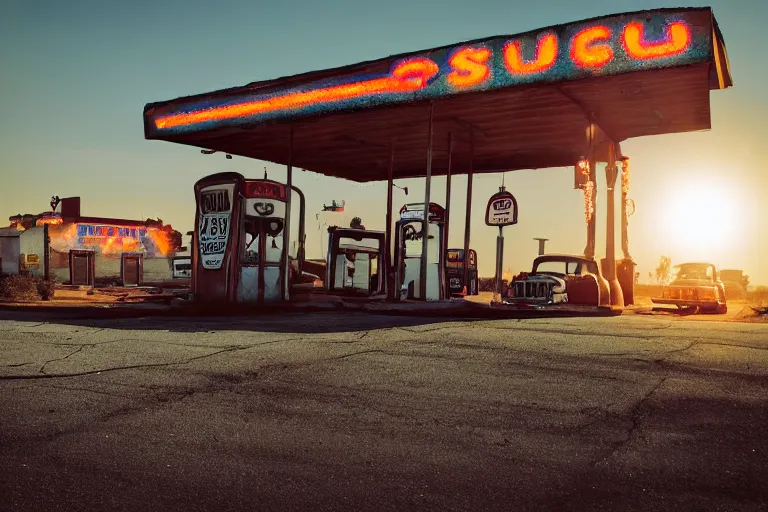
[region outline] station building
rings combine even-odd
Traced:
[[[162,282],[172,279],[172,260],[181,247],[181,234],[158,219],[136,220],[85,216],[81,215],[79,197],[60,198],[54,197],[51,202],[51,210],[40,214],[21,214],[10,217],[10,227],[2,229],[2,257],[0,270],[5,274],[27,273],[54,280],[59,283],[85,286],[110,285],[137,286],[142,284]]]

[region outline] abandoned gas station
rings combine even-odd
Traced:
[[[286,165],[287,183],[247,179],[235,173],[214,174],[197,183],[192,287],[196,299],[259,302],[290,299],[293,277],[302,273],[304,232],[291,233],[292,202],[304,200],[293,184],[294,168],[359,182],[388,182],[385,233],[331,233],[325,288],[344,287],[345,276],[335,272],[355,253],[372,291],[392,299],[443,300],[451,295],[445,276],[452,175],[467,175],[464,247],[451,253],[471,256],[469,220],[476,209],[471,189],[474,174],[554,167],[572,167],[585,199],[585,215],[586,245],[581,258],[588,263],[595,258],[598,165],[605,164],[607,217],[605,258],[599,266],[607,287],[601,300],[618,309],[632,302],[634,267],[628,244],[629,158],[621,152],[620,142],[637,137],[711,129],[710,91],[733,86],[723,37],[710,8],[652,10],[602,17],[510,36],[501,36],[427,50],[147,105],[144,111],[145,137]],[[403,206],[398,223],[393,222],[393,179],[425,178],[424,201]],[[615,188],[620,175],[621,259],[617,259],[615,243]],[[431,194],[431,179],[446,177],[445,204]],[[464,264],[463,286],[470,284],[470,264]],[[363,239],[375,242],[361,249]]]

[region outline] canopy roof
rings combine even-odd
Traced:
[[[144,109],[145,137],[174,142],[284,164],[360,182],[387,180],[391,150],[394,157],[394,178],[425,176],[430,102],[434,105],[433,175],[446,174],[449,133],[454,141],[452,173],[485,172],[573,165],[586,152],[589,120],[597,125],[595,140],[620,142],[632,137],[710,129],[709,91],[733,86],[724,41],[710,8],[653,10],[602,17],[511,36],[499,36],[332,69],[319,71],[148,105]]]

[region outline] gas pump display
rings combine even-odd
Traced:
[[[222,184],[203,188],[200,192],[200,218],[198,234],[198,245],[201,264],[206,269],[217,269],[221,267],[230,234],[232,207],[233,184]]]

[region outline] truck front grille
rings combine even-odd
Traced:
[[[553,283],[537,281],[516,281],[513,285],[514,298],[527,299],[549,300],[552,296]]]

